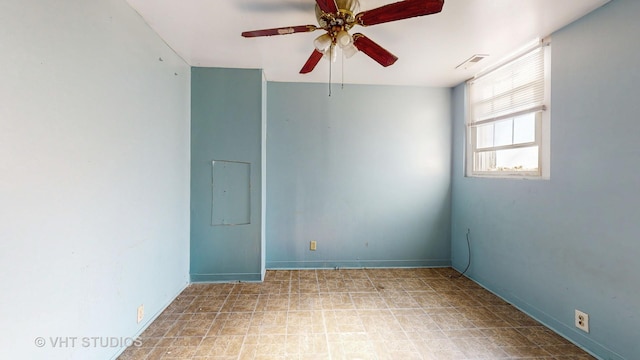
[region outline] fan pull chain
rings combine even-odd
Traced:
[[[343,91],[344,87],[344,76],[345,58],[344,51],[342,51],[342,65],[341,67],[342,71],[341,78],[342,76],[341,83],[341,88]]]
[[[329,97],[331,97],[331,90],[332,72],[332,66],[333,60],[332,62],[333,56],[333,46],[330,46],[329,51],[329,66],[330,64],[329,71]]]

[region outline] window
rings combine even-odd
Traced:
[[[475,77],[467,82],[468,98],[467,143],[467,176],[535,178],[549,178],[549,82],[549,67],[550,47],[547,41],[525,52],[514,59],[490,71]]]

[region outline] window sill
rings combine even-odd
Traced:
[[[534,175],[516,174],[473,174],[471,175],[465,175],[466,178],[473,178],[496,179],[503,179],[524,180],[550,180],[549,176]]]

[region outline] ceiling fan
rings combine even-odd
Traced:
[[[444,0],[406,0],[386,5],[367,11],[359,12],[359,0],[316,0],[315,12],[319,26],[311,25],[293,26],[242,32],[242,37],[258,37],[289,34],[325,30],[326,33],[316,38],[314,42],[315,49],[300,71],[301,75],[311,72],[322,58],[325,57],[334,62],[337,56],[337,47],[342,50],[344,56],[348,58],[361,51],[384,67],[394,64],[398,58],[394,55],[361,33],[349,35],[348,31],[356,25],[368,26],[415,17],[439,13],[443,8]]]

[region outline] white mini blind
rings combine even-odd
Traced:
[[[474,125],[510,117],[524,113],[545,110],[545,58],[543,48],[537,48],[498,68],[486,74],[469,81],[470,121]]]

